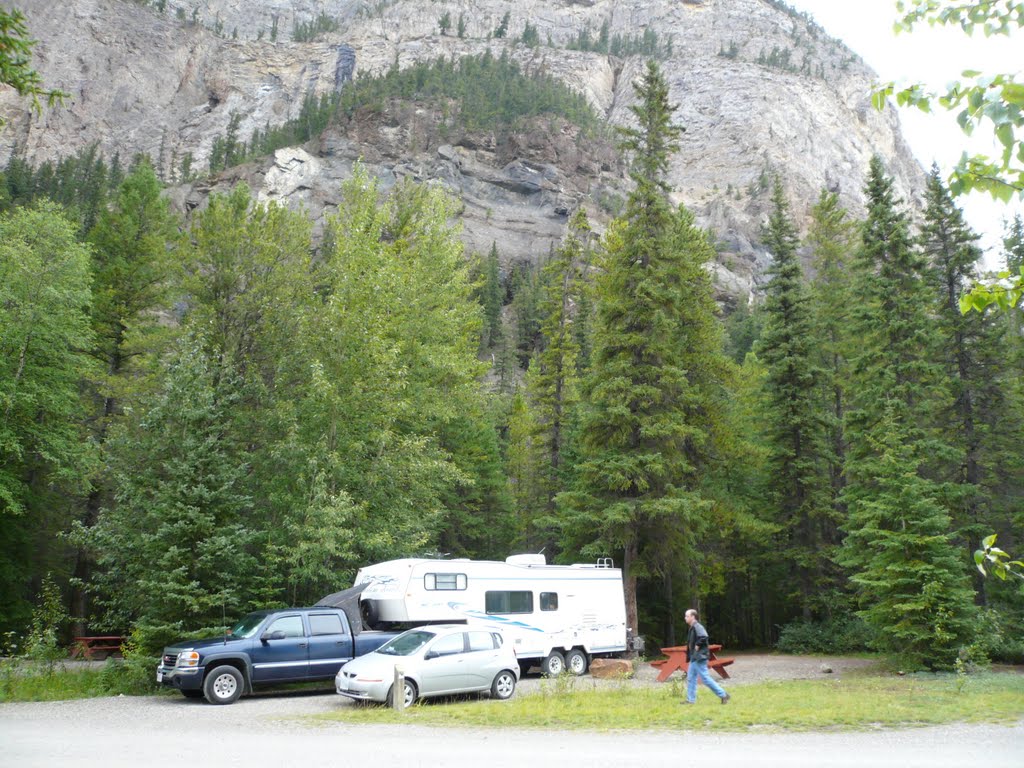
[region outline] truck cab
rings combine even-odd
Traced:
[[[180,690],[188,699],[204,697],[212,704],[229,704],[258,686],[333,679],[342,665],[354,658],[377,649],[397,634],[392,632],[360,631],[354,632],[345,611],[337,608],[314,607],[256,611],[245,616],[223,637],[177,642],[164,649],[156,674],[157,683]]]

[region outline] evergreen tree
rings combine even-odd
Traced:
[[[820,373],[813,359],[814,347],[810,307],[797,250],[798,240],[780,179],[776,179],[773,194],[773,207],[765,234],[765,244],[773,256],[765,304],[765,325],[756,353],[765,366],[766,416],[769,451],[769,495],[783,530],[779,552],[792,569],[799,593],[795,594],[805,619],[809,620],[815,611],[815,597],[823,587],[824,561],[827,556],[823,520],[828,518],[830,501],[823,466],[823,427],[818,392]]]
[[[263,534],[257,521],[251,519],[252,499],[247,492],[248,464],[243,442],[233,433],[231,412],[239,396],[239,380],[210,355],[202,337],[190,336],[183,339],[165,362],[158,389],[141,404],[141,419],[115,427],[109,442],[116,488],[116,504],[102,512],[96,525],[83,535],[94,549],[98,568],[92,584],[102,611],[102,625],[111,628],[135,627],[141,646],[151,651],[184,634],[221,627],[225,610],[233,616],[263,606],[272,596],[269,564],[263,556]]]
[[[484,315],[484,330],[482,347],[487,348],[496,346],[501,336],[501,317],[504,295],[500,274],[500,265],[497,247],[495,241],[484,263],[483,288],[481,297]]]
[[[944,488],[935,478],[937,463],[949,456],[949,449],[936,436],[937,415],[946,404],[940,371],[929,361],[937,340],[928,314],[929,294],[924,278],[925,260],[912,248],[907,223],[879,158],[872,159],[866,193],[869,209],[855,263],[854,309],[851,321],[851,335],[858,340],[859,350],[851,362],[851,402],[846,424],[848,444],[844,498],[849,510],[841,562],[851,569],[863,618],[879,630],[884,647],[905,657],[909,662],[932,667],[950,667],[961,644],[970,638],[973,606],[963,562],[950,540],[950,515],[944,504]]]
[[[710,502],[699,491],[700,472],[709,452],[715,408],[712,391],[722,364],[710,282],[702,266],[713,254],[702,232],[696,229],[688,212],[671,208],[665,174],[682,129],[672,125],[667,83],[653,61],[636,86],[639,103],[632,108],[639,127],[624,130],[623,147],[634,155],[631,175],[635,183],[623,219],[611,227],[606,237],[603,274],[597,279],[597,319],[591,368],[582,393],[586,403],[581,425],[581,456],[576,489],[559,497],[570,516],[567,525],[586,553],[622,555],[628,627],[638,628],[637,579],[651,578],[689,557]]]
[[[584,260],[585,239],[589,232],[589,223],[582,209],[572,219],[567,239],[544,268],[541,280],[542,286],[539,304],[540,330],[540,347],[531,360],[527,376],[527,394],[529,406],[536,430],[533,446],[537,453],[537,471],[544,498],[541,508],[530,510],[534,515],[551,515],[555,509],[554,498],[563,485],[563,462],[571,413],[577,401],[577,370],[578,344],[573,329],[581,267]],[[552,528],[549,537],[543,544],[550,552],[554,547],[553,522],[541,526]]]
[[[812,262],[815,276],[812,282],[811,301],[817,365],[820,371],[822,408],[825,418],[828,471],[832,490],[833,518],[838,521],[845,517],[845,506],[842,501],[842,492],[845,485],[844,467],[846,454],[844,423],[847,405],[848,364],[851,342],[849,338],[849,314],[853,303],[850,278],[857,227],[840,203],[837,193],[822,190],[817,203],[813,208],[808,243],[812,250]],[[839,535],[835,525],[826,538],[830,544],[838,543]]]
[[[968,558],[982,539],[995,529],[1006,530],[1006,513],[992,489],[1005,475],[1001,463],[1018,464],[1024,457],[1010,446],[1019,441],[1021,413],[1008,404],[1004,378],[1008,361],[1005,355],[1006,327],[999,316],[991,312],[960,312],[959,298],[971,289],[982,253],[977,244],[978,236],[969,228],[941,178],[937,167],[933,167],[927,182],[925,219],[919,239],[928,264],[928,279],[932,290],[939,343],[936,351],[952,396],[947,408],[939,414],[941,427],[954,452],[942,476],[955,485],[953,522],[959,544],[967,549]],[[985,590],[985,581],[979,577],[975,582],[978,589]]]

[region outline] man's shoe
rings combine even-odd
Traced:
[[[727,704],[731,697],[727,692],[724,697],[721,698],[721,704]]]

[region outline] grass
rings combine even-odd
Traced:
[[[1024,718],[1024,675],[984,673],[960,681],[955,675],[921,675],[762,683],[733,687],[731,703],[723,707],[708,689],[700,690],[697,706],[681,706],[682,687],[676,683],[647,689],[624,685],[614,688],[557,690],[551,687],[536,695],[519,695],[507,702],[489,701],[422,703],[403,713],[376,706],[345,707],[312,719],[356,723],[402,723],[467,727],[501,727],[599,730],[814,730],[920,726],[956,722],[1015,723]]]
[[[68,669],[52,668],[27,662],[15,662],[5,659],[0,665],[0,702],[56,701],[119,695],[144,695],[157,693],[156,684],[151,680],[150,667],[155,670],[155,662],[151,665],[129,665],[119,661],[108,661],[103,667],[75,668]]]

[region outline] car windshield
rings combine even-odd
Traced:
[[[420,649],[429,641],[435,637],[434,633],[428,631],[418,630],[413,630],[405,633],[395,638],[378,649],[377,653],[388,655],[408,656],[416,652]]]
[[[239,638],[248,638],[254,635],[255,632],[267,615],[266,613],[256,612],[258,613],[251,613],[242,618],[231,630],[230,635]]]

